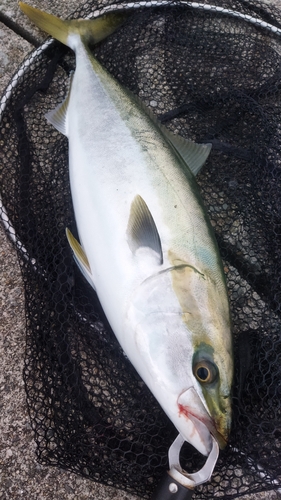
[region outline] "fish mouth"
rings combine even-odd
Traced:
[[[184,417],[190,420],[200,438],[202,444],[205,448],[208,455],[211,450],[211,434],[219,445],[220,449],[224,449],[226,447],[229,433],[229,427],[226,423],[225,419],[217,418],[212,418],[207,411],[195,389],[192,387],[180,395],[177,402],[178,405],[179,415]],[[192,440],[186,439],[192,444]]]
[[[208,450],[209,446],[207,442],[203,435],[207,433],[211,434],[218,443],[220,449],[224,449],[227,444],[227,439],[216,429],[215,421],[211,418],[199,416],[194,414],[191,409],[181,405],[178,405],[179,409],[179,413],[190,419],[193,423],[196,429],[202,438],[202,441],[205,445]],[[205,428],[203,430],[202,423]]]

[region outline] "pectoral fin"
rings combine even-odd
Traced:
[[[149,248],[155,252],[159,258],[159,264],[163,264],[163,256],[160,237],[156,225],[149,209],[142,197],[138,194],[132,202],[127,230],[128,243],[132,252],[135,253],[138,248],[145,247]]]
[[[80,270],[84,276],[91,286],[95,289],[95,286],[93,282],[91,270],[87,257],[83,249],[80,244],[72,234],[68,228],[66,228],[66,235],[70,246],[73,252],[74,256],[74,258]]]

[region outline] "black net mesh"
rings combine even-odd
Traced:
[[[228,499],[280,487],[281,483],[281,338],[280,334],[281,312],[280,280],[281,276],[281,196],[280,133],[281,39],[277,29],[281,27],[281,13],[257,1],[216,1],[218,8],[203,9],[180,4],[136,9],[124,27],[93,50],[99,60],[121,82],[144,100],[170,129],[198,142],[211,142],[214,150],[198,179],[216,235],[224,262],[231,302],[236,362],[233,408],[233,425],[229,446],[221,454],[211,482],[197,489],[194,497],[202,499],[221,497]],[[45,464],[58,465],[99,481],[148,498],[167,466],[167,451],[177,432],[123,354],[103,315],[95,294],[76,268],[65,235],[65,226],[76,232],[68,180],[67,139],[46,125],[44,114],[62,101],[75,61],[71,51],[54,42],[27,58],[3,98],[0,132],[2,218],[17,247],[24,281],[26,297],[27,343],[24,376],[29,410],[36,441],[39,460]],[[186,444],[182,454],[182,465],[188,472],[198,470],[204,463],[203,457]],[[221,8],[227,8],[275,25],[275,32],[243,18],[225,13]],[[101,8],[101,4],[88,2],[73,17],[84,17]]]

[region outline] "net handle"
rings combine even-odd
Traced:
[[[166,472],[157,487],[150,500],[190,500],[193,495],[193,490],[183,486],[176,480],[170,476],[169,472]]]

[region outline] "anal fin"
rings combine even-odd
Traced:
[[[64,135],[66,136],[68,135],[67,118],[67,114],[70,97],[72,82],[73,78],[73,74],[72,73],[71,77],[67,95],[63,102],[59,104],[56,108],[48,112],[45,116],[48,121],[60,132]]]

